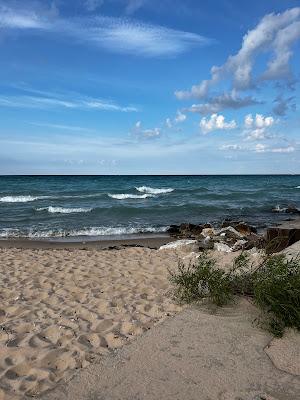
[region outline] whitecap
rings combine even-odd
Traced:
[[[296,189],[300,189],[300,185],[295,187]]]
[[[163,194],[172,192],[175,190],[172,188],[154,188],[145,186],[141,186],[139,187],[135,187],[137,191],[144,193],[155,194]]]
[[[15,203],[21,202],[20,203],[35,201],[36,200],[49,198],[49,196],[34,196],[26,195],[24,196],[6,196],[0,197],[0,202]]]
[[[118,227],[107,227],[101,226],[99,227],[89,227],[76,230],[65,230],[61,229],[55,230],[46,230],[42,231],[33,229],[28,231],[22,231],[17,229],[5,228],[0,231],[0,237],[4,238],[8,238],[25,237],[33,239],[52,238],[74,237],[87,236],[98,236],[121,235],[139,234],[148,233],[159,233],[166,232],[169,226],[159,227],[152,226]]]
[[[144,199],[150,197],[155,197],[151,194],[146,193],[146,194],[141,195],[129,194],[108,194],[108,196],[114,199],[122,200],[125,199]]]
[[[61,213],[65,214],[76,213],[82,213],[91,212],[92,210],[92,208],[68,208],[60,207],[48,206],[50,207],[38,208],[37,207],[37,211],[47,211],[50,213]]]

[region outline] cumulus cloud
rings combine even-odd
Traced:
[[[176,115],[174,119],[167,118],[165,122],[166,127],[170,129],[175,125],[182,123],[187,119],[186,115],[179,110],[178,110]]]
[[[246,140],[259,140],[268,139],[273,137],[275,136],[271,135],[268,131],[268,128],[272,127],[275,122],[273,117],[269,116],[266,117],[261,114],[257,114],[254,116],[251,115],[253,114],[249,114],[245,116],[244,123],[245,130],[246,136]]]
[[[224,79],[229,79],[232,83],[233,88],[240,90],[245,90],[254,87],[259,82],[271,79],[291,79],[291,72],[289,66],[289,62],[292,55],[292,46],[300,37],[300,7],[296,7],[277,14],[273,13],[264,16],[255,28],[251,30],[244,36],[241,48],[235,55],[229,56],[225,63],[220,66],[213,66],[211,69],[211,76],[209,80],[204,80],[187,91],[178,91],[174,93],[179,99],[200,98],[206,98],[212,86]],[[265,70],[262,75],[255,78],[253,76],[253,69],[255,65],[256,59],[262,53],[271,53],[271,59],[268,63]]]
[[[244,123],[246,128],[260,128],[269,127],[273,125],[274,123],[274,118],[270,116],[266,117],[261,114],[256,114],[254,118],[252,115],[253,114],[249,114],[245,116]]]
[[[0,6],[0,28],[5,29],[23,30],[24,31],[34,29],[38,32],[49,35],[59,34],[72,38],[79,43],[86,42],[94,46],[113,52],[130,54],[148,57],[176,56],[189,50],[195,46],[201,46],[210,44],[212,40],[197,34],[168,28],[158,25],[144,23],[126,18],[109,17],[99,16],[75,18],[64,18],[60,17],[52,18],[44,18],[42,14],[37,11],[23,9],[20,7],[16,9]],[[93,1],[89,3],[92,9],[97,3]]]
[[[145,129],[142,127],[142,123],[141,121],[137,121],[135,125],[133,133],[139,139],[156,139],[160,137],[161,135],[161,129],[156,127],[152,129]]]
[[[200,123],[200,127],[203,133],[206,134],[212,131],[219,130],[229,130],[234,129],[238,126],[235,120],[231,120],[230,122],[225,122],[225,118],[223,115],[213,114],[208,119],[204,117],[201,119]]]
[[[198,113],[202,115],[206,115],[220,112],[227,109],[238,109],[249,106],[254,105],[260,104],[262,103],[252,97],[253,96],[240,97],[234,89],[229,93],[224,93],[221,95],[210,98],[206,103],[198,104],[194,104],[190,107],[184,110],[188,112]]]

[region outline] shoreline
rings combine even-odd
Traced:
[[[143,247],[151,249],[157,249],[161,246],[175,240],[176,239],[167,234],[162,234],[156,236],[152,235],[148,237],[144,235],[124,238],[115,238],[98,240],[88,239],[83,240],[76,239],[72,240],[44,239],[36,239],[18,238],[0,239],[0,248],[4,249],[7,248],[36,249],[94,249],[98,250],[115,249],[126,247]]]
[[[129,247],[142,247],[152,249],[157,249],[161,246],[179,239],[166,232],[159,232],[157,233],[146,233],[126,235],[108,235],[101,237],[79,237],[81,236],[75,237],[52,238],[48,237],[35,239],[36,238],[18,237],[14,238],[12,237],[0,239],[0,248],[42,249],[95,249],[99,250],[114,249]],[[300,229],[300,217],[293,216],[279,222],[272,221],[263,228],[258,228],[257,230],[260,234],[264,234],[268,228],[274,228],[278,227],[286,229],[297,228],[295,229]]]

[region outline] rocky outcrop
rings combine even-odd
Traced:
[[[193,239],[197,241],[198,250],[216,249],[220,251],[225,251],[227,252],[234,251],[256,247],[261,248],[262,244],[263,238],[256,233],[256,228],[242,221],[233,221],[226,219],[222,224],[220,229],[214,227],[210,224],[198,224],[184,223],[180,225],[171,225],[168,231],[171,237],[178,239]]]

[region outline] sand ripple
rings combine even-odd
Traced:
[[[33,396],[53,387],[61,379],[71,376],[75,370],[84,367],[112,349],[120,347],[130,339],[146,330],[169,314],[173,314],[179,309],[167,295],[169,287],[167,270],[177,264],[177,254],[167,251],[163,252],[140,248],[130,248],[122,250],[34,250],[0,249],[0,399],[11,399],[21,397],[25,394]]]

